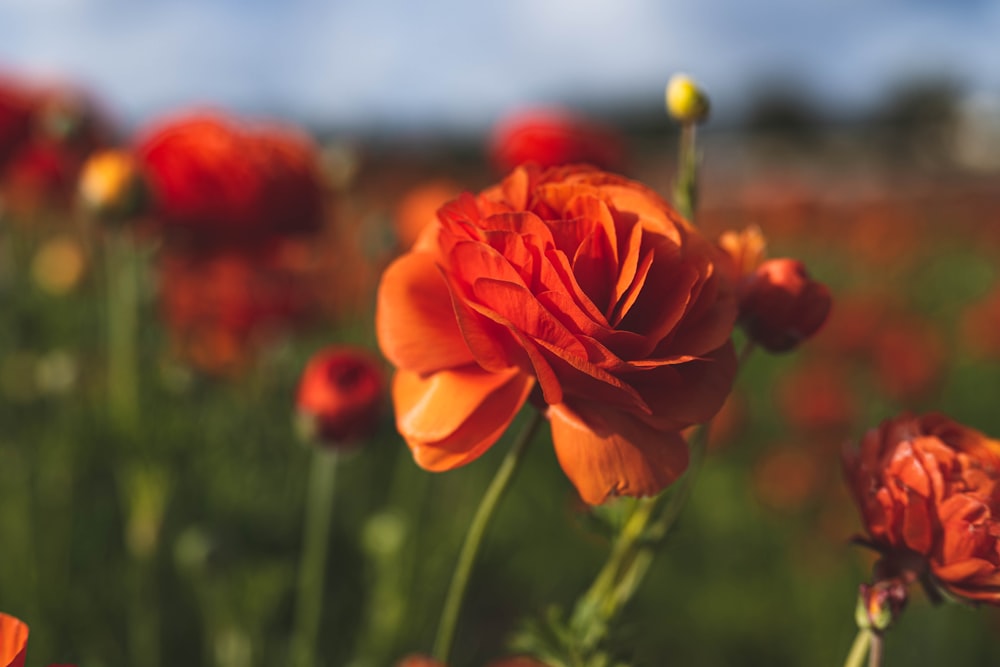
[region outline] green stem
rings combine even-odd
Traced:
[[[674,188],[674,202],[680,214],[690,222],[694,223],[697,208],[698,190],[697,186],[698,174],[698,162],[696,142],[696,123],[682,123],[678,157],[678,166],[679,172]]]
[[[440,620],[433,650],[434,659],[447,664],[453,642],[454,634],[460,610],[473,565],[486,528],[502,496],[506,490],[523,456],[525,450],[543,419],[542,412],[536,412],[508,451],[479,504],[462,546],[445,601]]]
[[[864,629],[859,629],[843,667],[862,667],[865,656],[869,653],[869,649],[872,639],[872,634],[870,630]]]
[[[883,638],[881,634],[869,631],[870,637],[870,649],[869,654],[868,667],[881,667],[883,652]]]
[[[302,554],[299,572],[292,663],[296,667],[313,667],[321,618],[328,547],[335,490],[335,483],[338,455],[334,451],[316,448],[312,456],[304,525]]]
[[[688,468],[672,490],[657,497],[641,499],[625,522],[607,560],[588,591],[581,597],[574,610],[571,624],[584,650],[595,646],[603,637],[609,623],[635,593],[652,563],[656,549],[672,528],[690,497],[694,483],[704,463],[711,421],[697,427],[689,443],[690,457]],[[753,343],[748,340],[738,355],[737,373],[745,365],[754,349]]]
[[[105,247],[108,285],[107,296],[107,364],[107,388],[110,414],[114,428],[121,434],[133,439],[139,422],[137,350],[138,321],[137,317],[138,301],[137,254],[132,240],[121,230],[109,230]]]

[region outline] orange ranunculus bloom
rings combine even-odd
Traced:
[[[317,148],[305,134],[285,127],[248,125],[222,115],[194,114],[170,120],[146,132],[136,147],[142,169],[147,175],[154,200],[154,217],[165,232],[186,234],[202,240],[236,241],[255,237],[316,231],[322,225],[324,204]]]
[[[443,207],[411,252],[396,260],[384,273],[378,294],[377,331],[383,353],[398,368],[393,387],[397,424],[419,465],[434,472],[455,468],[476,459],[500,437],[531,393],[547,405],[555,450],[562,467],[585,501],[594,505],[616,495],[653,495],[675,480],[687,467],[688,453],[680,429],[712,419],[730,391],[736,364],[730,339],[737,311],[732,286],[718,267],[720,252],[651,190],[635,182],[583,165],[544,170],[524,166],[478,196],[466,194]]]
[[[624,149],[622,140],[613,130],[598,123],[588,120],[568,111],[557,109],[533,109],[517,112],[503,119],[494,129],[490,149],[492,161],[503,174],[524,163],[532,162],[542,167],[558,166],[575,163],[590,163],[600,168],[615,170],[620,169],[624,160]]]
[[[0,612],[0,667],[23,667],[27,648],[28,626],[16,618]]]
[[[967,599],[1000,605],[1000,442],[937,413],[919,417],[906,413],[867,432],[858,451],[845,452],[844,465],[848,484],[860,510],[870,544],[881,552],[890,572],[896,570],[944,588],[952,594]]]
[[[357,444],[374,433],[377,427],[385,393],[382,369],[377,361],[363,350],[346,347],[329,347],[317,353],[311,358],[303,372],[297,393],[297,410],[310,438],[318,444],[336,448]]]

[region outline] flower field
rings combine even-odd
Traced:
[[[1000,299],[1000,172],[974,168],[946,155],[905,159],[937,134],[913,132],[904,148],[859,133],[831,138],[698,128],[709,107],[675,102],[653,131],[546,110],[513,116],[474,144],[342,141],[281,121],[186,109],[126,133],[81,91],[44,89],[13,77],[0,80],[0,612],[0,667],[69,664],[81,667],[435,666],[620,667],[628,665],[1000,665]]]

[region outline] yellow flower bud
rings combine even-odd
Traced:
[[[119,221],[138,215],[146,201],[146,185],[130,154],[121,150],[104,150],[94,154],[87,160],[82,169],[78,190],[80,198],[86,209],[100,219]]]
[[[677,74],[670,78],[666,91],[666,104],[668,112],[674,119],[683,124],[692,123],[696,124],[705,121],[709,114],[710,106],[708,97],[689,76],[682,74]]]

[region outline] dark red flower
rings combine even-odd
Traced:
[[[382,370],[378,361],[365,351],[346,347],[330,347],[315,354],[304,369],[299,385],[296,405],[300,421],[309,439],[320,444],[335,447],[355,444],[374,434],[383,405],[385,386]]]
[[[781,352],[791,350],[804,340],[816,333],[826,320],[831,308],[832,300],[828,289],[822,284],[811,279],[803,263],[793,259],[772,259],[764,262],[741,282],[739,299],[740,307],[740,322],[750,338],[770,352]]]

